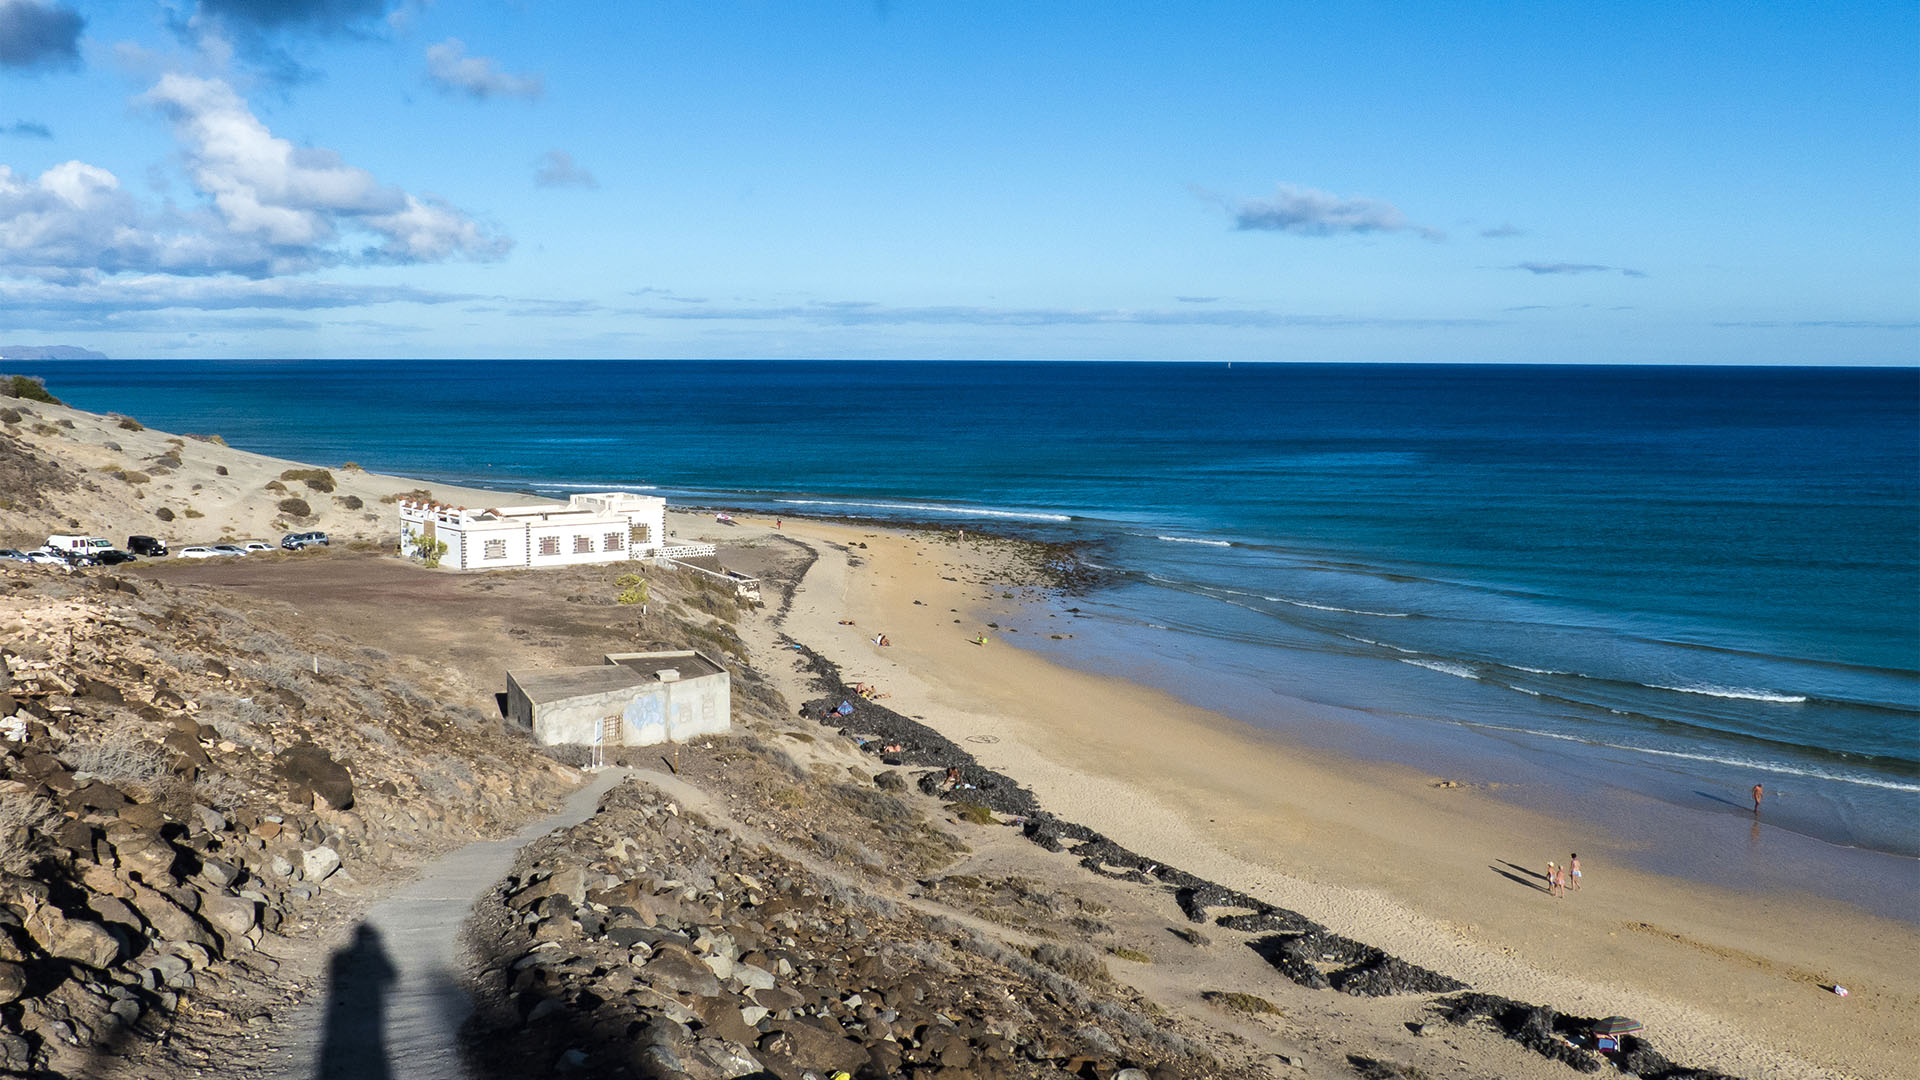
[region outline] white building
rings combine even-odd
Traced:
[[[403,500],[398,503],[401,551],[409,557],[419,557],[414,544],[423,537],[444,542],[447,546],[440,565],[460,569],[493,569],[552,566],[652,558],[663,553],[666,542],[664,498],[623,492],[573,494],[565,506],[551,504],[477,509]]]
[[[641,746],[726,733],[730,727],[730,674],[720,663],[697,651],[610,654],[600,666],[507,672],[507,709],[509,718],[530,731],[544,745],[569,744],[615,746]]]

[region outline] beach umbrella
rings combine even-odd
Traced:
[[[1623,1016],[1616,1015],[1605,1018],[1596,1022],[1592,1028],[1593,1033],[1600,1035],[1614,1036],[1642,1030],[1644,1025],[1637,1021]]]

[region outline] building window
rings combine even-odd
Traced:
[[[650,544],[651,529],[649,524],[641,523],[631,524],[629,536],[631,544],[638,546],[644,546]]]
[[[506,559],[507,555],[507,543],[505,539],[486,539],[483,545],[483,559],[490,560]]]
[[[622,550],[624,536],[619,532],[611,532],[604,535],[603,550],[611,552]]]
[[[577,535],[573,538],[573,554],[588,554],[593,552],[593,542],[591,536]]]
[[[552,536],[540,537],[539,546],[539,554],[543,556],[556,556],[560,554],[560,542],[558,537]]]

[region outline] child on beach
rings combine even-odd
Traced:
[[[1557,898],[1562,896],[1563,882],[1560,869],[1556,862],[1550,861],[1547,867],[1546,875],[1549,895]]]

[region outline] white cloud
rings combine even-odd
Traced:
[[[461,255],[484,258],[502,254],[505,242],[486,236],[475,221],[455,208],[379,183],[369,172],[347,164],[331,149],[297,147],[271,133],[225,81],[169,73],[144,98],[171,117],[196,189],[211,198],[230,233],[257,238],[273,247],[330,251],[342,228],[375,232],[383,241],[365,254],[379,261],[430,261]]]
[[[405,263],[500,256],[510,246],[464,212],[437,199],[389,186],[327,149],[300,147],[273,135],[226,82],[168,73],[140,100],[169,116],[194,190],[207,201],[189,208],[141,203],[111,171],[77,160],[54,166],[33,179],[0,165],[0,270],[56,282],[83,282],[114,274],[240,275],[257,279],[343,263]]]
[[[492,58],[466,55],[466,45],[460,38],[451,38],[429,47],[426,51],[429,79],[443,90],[464,93],[479,100],[496,96],[538,99],[544,91],[544,82],[540,75],[516,75],[501,70]]]

